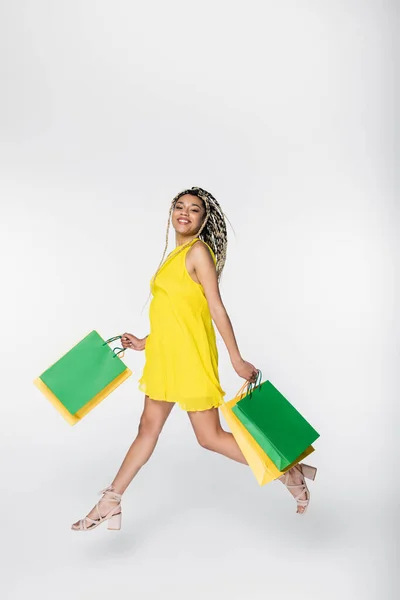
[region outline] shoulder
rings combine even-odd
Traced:
[[[214,255],[210,247],[206,243],[199,239],[199,240],[195,241],[189,250],[192,256],[201,260],[209,260],[210,258],[214,259]]]
[[[199,266],[208,264],[215,265],[215,258],[213,253],[211,249],[206,243],[201,240],[196,240],[189,249],[188,253],[188,260],[196,269],[196,265],[200,265]]]

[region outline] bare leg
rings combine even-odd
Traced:
[[[205,411],[187,412],[197,439],[200,445],[207,449],[221,454],[238,462],[248,465],[247,461],[239,447],[232,433],[223,430],[220,421],[218,408],[213,408]],[[292,468],[289,472],[288,484],[298,484],[302,482],[302,476],[297,469]],[[293,488],[288,490],[294,497],[300,491]],[[306,499],[305,493],[300,496],[300,499]],[[299,506],[298,511],[303,512],[304,508]],[[282,483],[284,482],[279,478]]]
[[[149,459],[155,449],[159,436],[166,421],[175,403],[170,402],[158,401],[151,399],[146,395],[145,397],[144,408],[139,425],[137,436],[131,445],[112,483],[115,492],[122,494],[140,469]],[[100,511],[103,517],[115,504],[105,499],[101,501]],[[94,506],[92,511],[86,515],[94,519],[99,518]]]
[[[188,412],[188,415],[194,430],[197,439],[200,445],[207,449],[221,454],[240,463],[248,464],[232,433],[223,430],[220,421],[218,408],[212,408],[204,411]]]

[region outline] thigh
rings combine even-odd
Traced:
[[[140,419],[139,430],[142,431],[150,431],[156,433],[160,433],[164,425],[175,404],[172,402],[154,400],[145,395],[143,412]]]
[[[190,420],[196,436],[199,442],[205,441],[218,435],[222,430],[218,408],[213,408],[203,411],[188,411],[188,416]]]

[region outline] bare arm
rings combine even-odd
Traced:
[[[231,361],[233,367],[239,375],[249,381],[254,381],[257,373],[256,367],[243,359],[240,353],[232,325],[231,321],[221,298],[215,265],[209,250],[205,244],[199,243],[195,243],[188,253],[187,258],[187,266],[190,273],[191,269],[202,286],[209,306],[211,316],[226,345]]]

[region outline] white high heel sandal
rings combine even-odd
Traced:
[[[299,463],[293,467],[282,476],[278,478],[284,483],[287,488],[299,488],[299,493],[294,497],[297,503],[297,507],[304,507],[304,510],[299,512],[297,509],[297,514],[305,514],[310,500],[310,492],[305,481],[305,477],[311,480],[314,480],[317,472],[317,468],[303,463]],[[289,484],[287,483],[289,476],[289,474],[292,469],[297,469],[302,474],[303,478],[302,483],[298,484]],[[306,499],[302,500],[299,498],[305,493],[306,495]]]
[[[102,497],[96,505],[98,515],[98,519],[93,519],[87,516],[79,521],[77,525],[73,524],[70,528],[75,531],[87,531],[95,528],[105,521],[108,521],[107,530],[120,530],[121,528],[122,511],[121,506],[121,501],[122,495],[115,492],[111,486],[109,486],[97,493],[102,494]],[[105,516],[101,516],[99,508],[100,502],[105,499],[108,501],[116,502],[116,505],[111,508]]]

